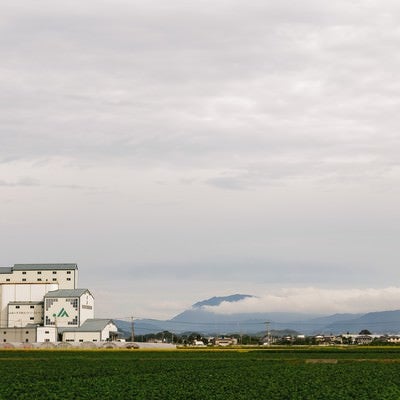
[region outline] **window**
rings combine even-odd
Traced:
[[[25,275],[26,275],[26,271],[23,271],[22,274]]]
[[[52,274],[57,274],[57,271],[53,271]]]
[[[22,281],[26,281],[26,278],[23,278]]]
[[[71,274],[71,271],[67,271],[67,274]]]
[[[29,331],[26,331],[26,334],[29,334]]]
[[[71,278],[67,278],[67,281],[71,281]]]
[[[30,317],[30,320],[34,320],[34,317]]]
[[[49,331],[45,331],[45,334],[49,334],[50,332]]]
[[[10,280],[10,278],[7,278],[6,281],[9,282]]]
[[[29,307],[32,309],[35,307],[32,305]]]
[[[38,278],[37,281],[42,281],[42,279],[40,278]]]
[[[49,342],[51,340],[47,338],[46,340],[45,338],[45,342]]]
[[[78,316],[75,316],[73,320],[69,321],[68,320],[68,325],[78,325]]]
[[[45,306],[47,312],[49,309],[53,304],[53,303],[58,302],[58,299],[50,298],[51,299],[46,299],[46,303]]]
[[[52,278],[52,281],[57,281],[57,278]]]
[[[29,339],[27,338],[26,337],[25,342],[29,342]]]
[[[16,305],[16,309],[19,309],[21,307],[18,305]]]
[[[83,342],[83,339],[79,339],[79,342]]]
[[[5,331],[2,333],[6,334],[8,332]]]
[[[37,271],[37,274],[42,274],[42,272],[41,271]]]
[[[78,307],[78,298],[71,298],[73,299],[68,299],[69,302],[77,311]]]

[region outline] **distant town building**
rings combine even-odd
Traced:
[[[400,343],[400,336],[389,336],[386,338],[386,342],[396,344]]]
[[[212,339],[212,344],[214,344],[216,346],[222,346],[237,345],[238,341],[236,338],[228,337],[219,337]]]

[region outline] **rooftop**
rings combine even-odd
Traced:
[[[10,267],[0,267],[0,274],[8,274],[12,273],[12,268]]]
[[[78,269],[78,268],[76,263],[48,263],[44,264],[15,264],[12,268],[12,270],[18,271],[29,270],[63,270]]]
[[[103,330],[109,323],[113,323],[115,325],[114,321],[110,319],[87,319],[80,327],[62,328],[58,328],[59,332],[73,331],[88,332],[94,332]]]
[[[79,297],[83,295],[83,294],[87,292],[91,295],[90,291],[87,289],[83,288],[81,289],[61,289],[47,292],[45,296],[43,297],[48,298],[56,298],[75,297]]]

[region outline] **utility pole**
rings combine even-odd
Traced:
[[[135,317],[131,316],[131,342],[134,342],[134,318]]]

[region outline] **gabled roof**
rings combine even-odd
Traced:
[[[61,289],[53,291],[50,291],[46,293],[45,298],[56,298],[75,297],[79,297],[83,295],[83,294],[87,292],[92,296],[89,290],[84,288],[82,289]]]
[[[80,327],[80,329],[88,331],[92,331],[101,330],[105,328],[109,323],[113,323],[115,325],[114,321],[110,319],[87,319]]]
[[[103,330],[107,325],[111,323],[115,325],[116,326],[113,320],[109,319],[88,319],[79,327],[64,328],[62,327],[58,328],[59,333],[60,332],[99,332]]]
[[[44,264],[16,264],[11,268],[16,271],[27,270],[65,270],[78,269],[77,264],[75,263],[48,263]]]

